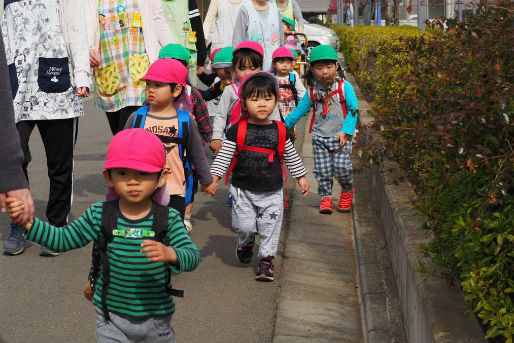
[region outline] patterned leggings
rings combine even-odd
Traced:
[[[313,172],[315,177],[318,182],[318,193],[321,197],[332,196],[333,178],[337,179],[344,193],[352,190],[353,186],[353,177],[352,175],[353,169],[350,157],[352,150],[351,142],[347,142],[343,147],[340,147],[336,136],[328,137],[324,137],[313,135],[312,144],[313,148],[314,168]]]

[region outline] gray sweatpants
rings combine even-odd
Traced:
[[[138,319],[125,317],[109,312],[110,321],[106,321],[102,310],[95,306],[97,317],[97,321],[96,338],[98,343],[131,343],[135,342],[142,343],[175,343],[175,336],[173,328],[171,324],[172,315],[153,317]]]
[[[263,258],[272,256],[275,257],[277,252],[281,229],[284,208],[283,189],[273,192],[254,192],[231,185],[229,190],[233,198],[232,213],[232,231],[238,234],[238,244],[242,245],[254,242],[256,233],[259,233],[259,248],[258,257]]]

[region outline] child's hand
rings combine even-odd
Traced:
[[[175,251],[172,247],[166,246],[163,243],[151,240],[144,240],[141,246],[143,247],[141,250],[142,253],[146,253],[147,258],[152,262],[157,262],[170,263],[176,265],[178,261],[177,255]]]
[[[207,193],[211,196],[214,196],[218,190],[218,187],[217,180],[210,183],[211,184],[203,185],[201,186],[201,190]]]
[[[89,88],[87,87],[80,87],[76,90],[78,91],[74,94],[78,97],[84,97],[82,98],[88,97],[89,93]]]
[[[337,138],[337,139],[339,142],[339,144],[341,147],[345,145],[346,143],[351,141],[352,137],[352,136],[343,132],[339,132]]]
[[[303,176],[297,179],[297,180],[299,187],[300,185],[301,192],[303,197],[305,197],[308,195],[309,191],[309,184],[305,176]]]
[[[19,217],[19,216],[23,215],[24,210],[24,206],[23,201],[18,200],[15,198],[10,197],[5,199],[8,213],[11,219],[16,222]],[[19,223],[19,220],[18,223],[24,227],[27,231],[29,230],[32,224],[32,222],[28,221],[24,223]]]
[[[222,140],[215,139],[210,142],[210,149],[216,154],[218,153],[222,146]]]
[[[196,74],[199,75],[203,73],[205,69],[204,68],[203,66],[197,66],[196,69]]]

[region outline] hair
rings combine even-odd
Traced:
[[[259,97],[273,95],[278,100],[278,91],[276,81],[275,81],[268,77],[260,75],[256,75],[250,79],[245,81],[242,86],[241,91],[241,99],[246,100],[253,96]]]
[[[242,48],[235,51],[233,57],[233,67],[237,69],[237,66],[243,64],[241,63],[249,62],[253,65],[258,67],[262,69],[263,65],[263,56],[257,52],[251,49],[246,48]]]
[[[334,60],[319,60],[309,64],[309,66],[305,74],[305,79],[306,85],[313,87],[315,84],[315,77],[313,71],[314,66],[318,64],[335,64],[338,62]],[[342,68],[339,69],[335,71],[338,73],[341,78],[344,78],[344,74],[342,70]]]
[[[273,63],[280,62],[288,61],[293,62],[294,60],[294,58],[288,57],[277,57],[272,60]]]
[[[292,26],[288,23],[286,21],[282,20],[282,23],[287,26],[288,31],[293,31],[293,30]]]
[[[106,169],[107,173],[110,179],[111,178],[112,180],[112,169],[114,168],[108,168],[110,169]],[[158,180],[160,180],[160,178],[161,178],[164,171],[164,169],[163,169],[158,172],[156,172],[157,176],[158,176]]]
[[[169,84],[170,86],[171,92],[173,93],[175,89],[178,84],[176,83],[171,83]],[[182,85],[182,89],[180,94],[175,98],[174,97],[174,101],[181,96],[184,91],[185,87],[183,86]]]

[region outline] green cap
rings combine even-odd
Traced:
[[[233,54],[234,48],[229,46],[223,48],[216,53],[214,57],[213,66],[215,68],[221,68],[228,67],[232,65]]]
[[[178,44],[169,44],[165,46],[159,51],[158,59],[167,58],[171,58],[189,63],[189,61],[191,57],[191,55],[188,49],[184,48],[182,45]]]
[[[293,54],[293,55],[296,61],[296,58],[297,60],[299,56],[297,52],[295,52],[297,51],[293,49],[289,49]]]
[[[334,48],[328,45],[318,45],[311,50],[310,55],[310,63],[321,60],[330,60],[339,61],[339,59],[337,53]]]
[[[295,21],[287,17],[282,17],[282,21],[286,22],[287,24],[291,26],[293,31],[295,30]]]

